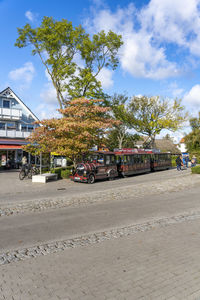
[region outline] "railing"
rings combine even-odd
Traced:
[[[0,108],[0,119],[18,120],[20,120],[22,117],[22,111],[21,109],[17,109],[11,108],[12,109],[6,108]]]
[[[0,137],[13,138],[27,138],[30,134],[32,132],[28,132],[13,130],[0,130]]]

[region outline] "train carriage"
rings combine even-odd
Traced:
[[[111,180],[118,176],[116,157],[114,153],[112,152],[105,152],[95,151],[95,152],[91,154],[83,159],[83,162],[78,163],[76,167],[72,172],[72,175],[70,176],[72,180],[82,182],[86,182],[91,184],[95,182],[96,180],[101,179],[107,179]]]
[[[115,152],[117,160],[118,166],[118,172],[120,176],[125,177],[125,176],[137,174],[142,173],[149,172],[151,171],[151,167],[150,154],[143,152],[145,153],[132,153],[120,151],[116,152]]]
[[[155,154],[151,154],[151,171],[157,171],[161,170],[170,169],[172,167],[171,158],[171,154],[169,153],[153,153]]]
[[[77,164],[76,168],[72,170],[71,179],[74,181],[93,183],[99,179],[107,179],[111,180],[117,177],[125,177],[131,175],[142,173],[146,173],[152,171],[156,171],[163,170],[171,168],[171,154],[167,153],[163,153],[153,152],[152,150],[130,149],[124,149],[120,150],[117,150],[113,152],[96,151],[91,154],[81,162]]]

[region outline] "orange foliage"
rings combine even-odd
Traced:
[[[59,119],[52,119],[44,120],[39,123],[43,126],[36,129],[31,135],[29,139],[30,143],[37,143],[41,149],[51,152],[56,152],[62,155],[64,155],[70,158],[74,161],[82,154],[87,152],[95,145],[99,145],[103,141],[103,137],[107,130],[118,123],[118,122],[112,119],[108,113],[110,109],[107,107],[102,107],[103,100],[79,98],[67,103],[67,107],[59,111],[63,114],[63,117]]]

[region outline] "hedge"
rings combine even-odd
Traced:
[[[196,166],[191,168],[191,172],[194,174],[200,174],[200,166]]]
[[[51,169],[51,173],[58,174],[58,179],[69,178],[71,170],[71,168],[73,167],[69,166],[65,168],[63,168],[59,167],[54,169]]]

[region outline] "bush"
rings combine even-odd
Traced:
[[[200,174],[200,166],[196,166],[191,168],[191,172],[194,174]]]
[[[176,167],[176,158],[179,156],[175,155],[172,155],[171,159],[172,157],[172,167]]]
[[[67,166],[69,167],[63,168],[59,167],[54,169],[51,169],[51,173],[56,174],[58,174],[58,179],[69,178],[71,170],[71,166]]]

